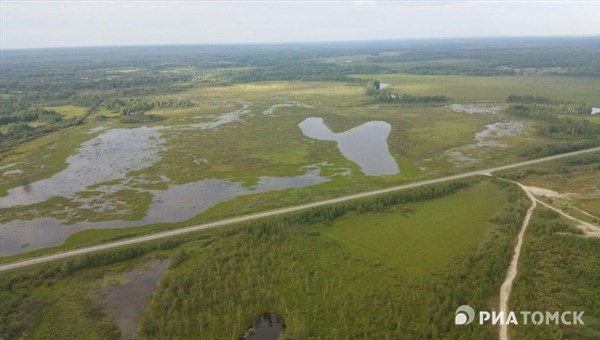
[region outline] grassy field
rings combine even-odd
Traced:
[[[87,108],[83,107],[76,106],[70,105],[64,105],[60,106],[53,106],[45,107],[45,109],[52,110],[56,111],[57,112],[64,117],[67,118],[77,117],[85,115],[87,111]]]
[[[366,79],[378,79],[382,82],[392,84],[391,89],[395,91],[416,95],[445,95],[460,101],[495,100],[505,100],[510,94],[541,96],[554,99],[560,99],[585,102],[591,105],[600,105],[600,98],[597,93],[597,89],[600,88],[600,79],[592,77],[535,76],[500,76],[488,77],[447,75],[441,76],[415,75],[409,74],[387,74],[383,75],[365,75],[360,77]]]
[[[483,244],[493,227],[490,219],[506,201],[506,192],[491,183],[484,182],[453,195],[426,202],[413,203],[395,207],[384,213],[349,215],[339,219],[332,225],[322,231],[325,235],[330,236],[352,252],[373,260],[378,260],[387,265],[399,268],[400,272],[410,277],[417,277],[434,272],[442,272],[470,248],[476,249]],[[473,213],[465,214],[466,209]]]
[[[286,335],[294,338],[323,337],[379,338],[396,337],[488,337],[496,331],[492,328],[480,327],[455,328],[451,316],[456,306],[467,302],[481,308],[490,308],[502,280],[514,237],[526,202],[518,189],[485,179],[467,182],[464,189],[455,189],[434,199],[411,203],[420,197],[419,191],[402,194],[406,203],[388,205],[386,198],[369,204],[358,202],[338,219],[331,209],[321,209],[319,214],[300,215],[300,220],[293,218],[276,219],[187,236],[179,241],[145,253],[125,249],[64,263],[51,264],[3,276],[3,295],[11,302],[5,310],[19,313],[33,305],[40,309],[38,316],[27,323],[16,323],[11,326],[40,338],[68,336],[81,333],[100,338],[115,335],[115,329],[106,313],[98,305],[104,294],[100,288],[118,281],[119,273],[155,257],[172,258],[171,266],[150,298],[141,320],[140,333],[142,338],[196,337],[211,338],[236,338],[243,334],[256,316],[266,311],[277,311],[283,316],[287,325]],[[467,233],[465,241],[440,251],[440,240],[430,235],[433,228],[437,234],[442,226],[429,224],[449,217],[449,211],[465,209],[469,204],[483,210],[473,218],[462,221],[463,226],[457,228]],[[407,228],[389,234],[400,243],[385,242],[377,252],[367,252],[355,247],[348,247],[345,240],[365,238],[365,233],[356,227],[355,220],[383,228],[382,219],[386,220],[388,230],[399,225]],[[19,275],[51,276],[42,280],[47,284],[29,286],[33,281],[19,279]],[[104,264],[77,271],[78,263],[97,261]],[[420,242],[420,249],[400,241],[402,237]],[[399,259],[385,259],[384,253],[405,254]],[[421,215],[425,212],[433,216],[429,221]],[[343,239],[334,238],[345,228]],[[407,218],[404,207],[413,210]],[[20,290],[20,297],[15,297],[15,290]]]

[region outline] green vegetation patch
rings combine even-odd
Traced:
[[[46,109],[51,110],[53,110],[57,112],[61,115],[67,118],[76,117],[82,116],[86,114],[89,108],[71,105],[63,105],[61,106],[54,106],[46,107]]]
[[[600,305],[597,300],[600,295],[600,239],[577,236],[578,230],[566,223],[558,214],[543,207],[538,207],[526,234],[519,264],[519,273],[514,284],[509,304],[512,311],[584,311],[582,318],[584,326],[557,325],[552,323],[543,326],[527,325],[510,326],[513,338],[576,339],[596,339],[600,337]]]
[[[413,203],[395,206],[389,211],[381,213],[352,214],[336,220],[331,227],[326,228],[323,233],[338,241],[352,252],[397,268],[404,274],[411,277],[417,277],[427,273],[443,272],[454,261],[459,261],[470,248],[475,249],[483,243],[494,227],[489,217],[499,213],[507,198],[507,193],[496,185],[488,182],[482,182],[455,194],[425,202]]]
[[[600,77],[546,76],[499,76],[491,77],[448,75],[438,76],[405,74],[399,73],[397,74],[375,74],[359,76],[363,79],[377,79],[384,83],[393,84],[389,89],[399,92],[414,95],[445,95],[457,100],[499,100],[504,101],[510,94],[517,94],[525,96],[539,96],[551,98],[556,100],[561,99],[565,100],[580,101],[593,104],[598,101],[597,89],[600,88]]]

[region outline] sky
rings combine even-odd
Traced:
[[[1,0],[0,45],[1,49],[86,46],[203,44],[260,43],[370,40],[460,37],[536,36],[600,36],[600,1],[448,1],[444,2],[426,1],[276,1],[37,1],[21,1]]]

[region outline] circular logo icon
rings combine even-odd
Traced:
[[[464,325],[469,324],[474,320],[475,316],[475,312],[473,308],[468,305],[463,305],[459,307],[458,307],[455,313],[455,324],[458,325]]]

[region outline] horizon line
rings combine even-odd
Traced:
[[[420,37],[398,38],[372,39],[325,40],[309,40],[287,41],[259,42],[238,42],[216,43],[180,43],[134,44],[100,45],[82,45],[60,46],[2,48],[0,45],[0,51],[48,50],[58,49],[113,48],[142,47],[191,47],[195,46],[216,47],[239,46],[262,46],[311,44],[338,43],[363,43],[386,42],[408,42],[413,41],[442,40],[460,40],[458,39],[471,40],[504,39],[573,39],[600,38],[600,33],[596,34],[584,35],[518,35],[496,36],[460,36],[438,37]]]

